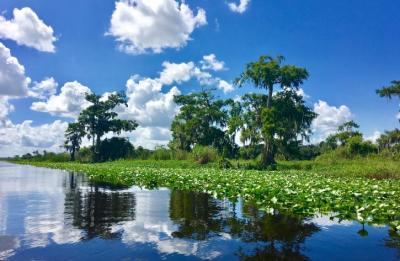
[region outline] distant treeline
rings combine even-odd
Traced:
[[[105,101],[100,95],[87,94],[86,99],[92,104],[81,112],[76,122],[70,123],[66,132],[65,148],[69,153],[69,160],[84,162],[100,162],[119,159],[128,159],[183,160],[192,159],[199,163],[206,163],[218,160],[220,164],[229,167],[230,162],[226,159],[247,160],[257,160],[259,168],[273,168],[277,160],[309,160],[318,157],[347,158],[362,157],[377,154],[387,157],[398,158],[400,150],[400,131],[397,129],[383,133],[375,144],[364,139],[359,130],[359,125],[352,121],[347,122],[338,127],[337,131],[319,144],[308,144],[312,134],[311,125],[317,114],[305,104],[304,97],[297,91],[308,77],[306,68],[283,64],[284,57],[261,56],[258,61],[247,64],[243,72],[233,83],[239,87],[250,85],[267,91],[266,94],[250,92],[234,99],[220,99],[214,95],[214,89],[210,88],[184,95],[175,96],[173,101],[180,106],[180,111],[176,116],[171,125],[172,139],[167,146],[150,150],[140,147],[134,148],[128,139],[117,137],[102,139],[105,134],[112,133],[119,134],[135,130],[138,125],[135,121],[119,119],[114,109],[118,106],[127,106],[127,98],[123,93],[111,94]],[[20,158],[43,160],[67,160],[67,154],[37,153],[25,154]],[[377,90],[378,96],[390,98],[400,95],[400,81],[393,81],[392,85]],[[84,136],[91,140],[92,146],[81,149],[81,143]],[[238,139],[243,146],[238,145]]]

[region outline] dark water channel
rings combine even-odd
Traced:
[[[213,259],[218,260],[400,260],[400,237],[385,227],[365,227],[355,222],[342,222],[332,221],[325,216],[304,219],[300,218],[262,213],[250,205],[244,204],[240,201],[234,203],[218,200],[206,194],[193,192],[171,191],[167,189],[153,190],[142,190],[136,187],[125,189],[113,189],[89,183],[83,175],[56,170],[14,165],[0,162],[0,259],[13,260],[205,260]]]

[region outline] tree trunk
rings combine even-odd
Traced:
[[[265,167],[275,164],[274,156],[275,154],[273,142],[273,133],[271,133],[271,134],[264,138],[264,147],[261,156],[261,164],[264,168]],[[267,107],[269,110],[272,106],[272,105],[273,85],[268,87],[268,92]]]
[[[71,161],[75,161],[75,148],[72,148],[71,154],[70,155],[70,159]]]
[[[267,167],[276,164],[276,162],[274,158],[275,152],[273,144],[273,138],[271,137],[264,141],[264,147],[261,156],[261,164],[263,167]]]
[[[95,154],[96,162],[100,161],[100,146],[101,142],[100,135],[97,134],[96,137],[95,152]]]
[[[268,89],[268,93],[269,91],[268,95],[267,104],[267,108],[271,108],[272,106],[272,100],[273,90],[273,86],[269,86]]]

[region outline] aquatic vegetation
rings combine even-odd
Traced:
[[[310,171],[282,171],[228,170],[222,170],[210,168],[185,169],[173,168],[136,167],[128,164],[108,163],[92,164],[33,162],[32,165],[85,173],[94,181],[126,186],[136,185],[148,188],[165,187],[173,189],[198,191],[210,193],[216,197],[234,199],[240,197],[247,201],[255,203],[260,209],[270,213],[278,212],[303,216],[310,216],[318,213],[329,214],[342,220],[356,220],[362,223],[375,224],[387,224],[396,230],[400,230],[400,180],[384,180],[353,177],[334,177],[326,176]]]

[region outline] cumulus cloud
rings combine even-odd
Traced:
[[[155,1],[137,0],[121,0],[116,3],[114,11],[111,18],[110,27],[106,34],[115,37],[119,44],[118,47],[121,51],[132,54],[139,54],[149,52],[160,53],[166,48],[179,48],[185,46],[189,40],[191,40],[190,36],[194,29],[206,24],[206,12],[200,8],[195,15],[188,5],[184,1],[180,2],[173,0],[159,0]]]
[[[176,87],[172,87],[168,92],[164,93],[162,91],[162,84],[158,79],[142,78],[136,75],[132,77],[127,81],[126,86],[127,88],[126,93],[128,100],[128,107],[121,107],[120,114],[122,118],[137,120],[140,126],[145,127],[162,127],[169,128],[172,120],[179,110],[178,106],[173,101],[174,96],[181,94],[180,90]]]
[[[88,87],[83,85],[76,81],[65,83],[61,88],[59,95],[52,95],[45,101],[38,102],[34,102],[31,107],[32,110],[42,112],[46,112],[54,116],[58,116],[70,118],[77,118],[80,112],[90,104],[89,102],[85,100],[85,93],[91,93],[91,91]]]
[[[247,10],[250,0],[240,0],[239,4],[232,2],[228,3],[229,9],[234,12],[239,13],[243,13]]]
[[[11,20],[7,20],[4,16],[0,16],[0,38],[6,39],[10,39],[16,41],[18,45],[23,45],[34,48],[40,51],[47,52],[55,52],[55,47],[53,43],[57,40],[53,34],[54,32],[51,26],[46,25],[37,15],[30,7],[25,7],[21,9],[13,9],[13,16],[14,16]]]
[[[25,76],[25,70],[24,66],[19,63],[18,59],[12,56],[10,50],[0,42],[0,95],[5,96],[26,96],[28,93],[28,86],[30,83],[30,78]]]
[[[0,129],[0,157],[5,156],[9,156],[31,152],[34,150],[44,150],[58,152],[63,150],[61,147],[64,140],[64,133],[67,127],[68,123],[58,120],[54,121],[54,122],[37,126],[33,126],[33,121],[28,120],[18,124],[8,123]]]
[[[34,82],[32,87],[30,89],[30,93],[29,91],[30,96],[41,99],[43,99],[47,98],[56,94],[58,84],[53,77],[49,77],[51,78],[46,78],[40,82]]]
[[[203,60],[200,63],[202,64],[202,68],[203,70],[207,70],[220,71],[225,69],[225,63],[226,62],[217,60],[216,55],[214,54],[209,54],[211,55],[207,55],[203,56]]]
[[[163,69],[163,70],[160,74],[160,82],[163,84],[169,85],[175,83],[181,84],[183,82],[189,81],[192,77],[195,66],[193,62],[185,63],[171,63],[167,61],[162,64],[164,68]]]
[[[375,132],[371,135],[366,137],[366,140],[373,142],[371,143],[376,143],[378,139],[379,139],[382,134],[380,131],[373,131]]]
[[[314,104],[314,112],[318,114],[317,118],[313,121],[312,125],[313,131],[316,135],[317,141],[320,141],[336,131],[338,126],[346,122],[351,120],[352,114],[349,108],[344,105],[339,106],[341,107],[330,106],[327,102],[319,100],[318,102]]]
[[[223,61],[218,61],[215,55],[205,55],[202,61],[200,61],[200,65],[193,63],[195,62],[179,63],[173,63],[166,61],[163,64],[163,69],[160,73],[160,78],[154,79],[164,85],[179,84],[195,79],[202,85],[215,86],[221,90],[225,93],[231,92],[235,89],[231,84],[226,81],[212,75],[208,70],[217,71],[225,69]]]
[[[139,127],[134,131],[130,133],[124,135],[129,138],[132,143],[136,147],[141,146],[148,149],[152,149],[157,146],[164,146],[168,144],[172,137],[170,129],[166,127]]]
[[[229,83],[224,80],[218,79],[218,88],[220,89],[225,93],[232,92],[234,89],[234,87]]]
[[[14,111],[14,106],[9,103],[8,98],[9,97],[1,96],[0,97],[0,127],[4,126],[6,123],[8,119],[8,116],[10,112]]]

